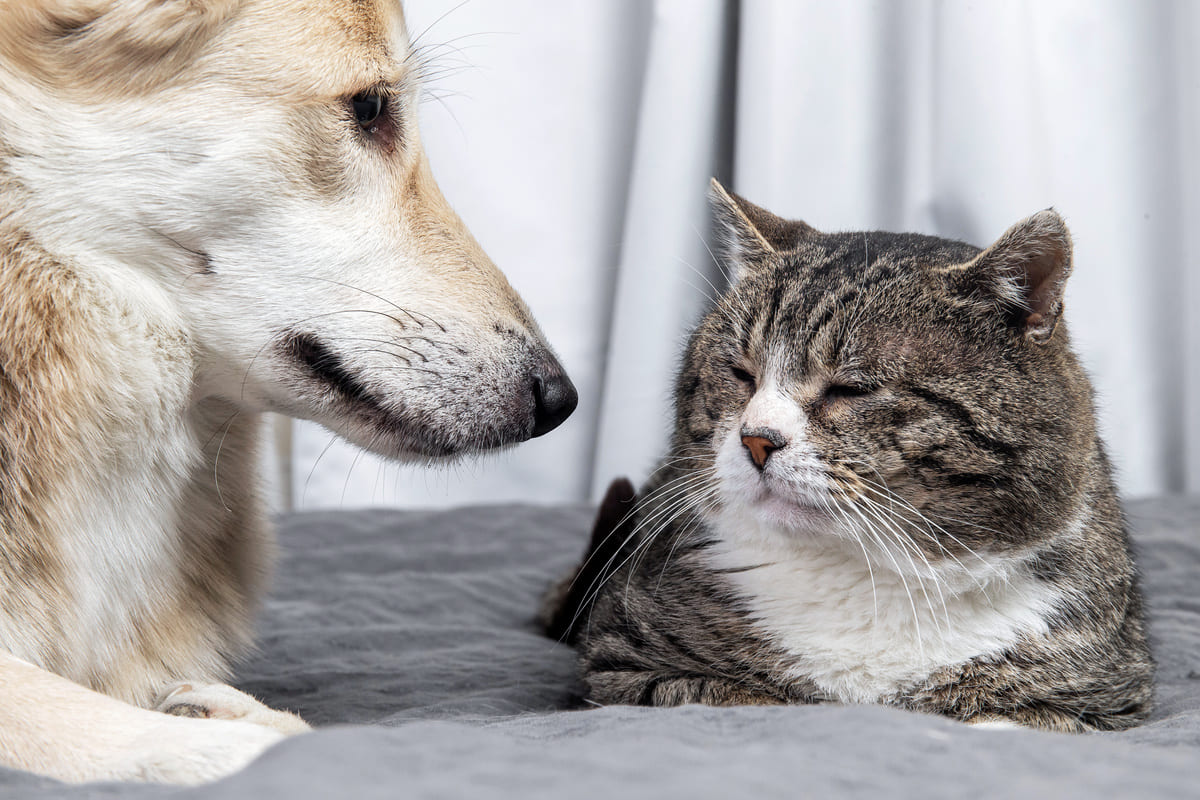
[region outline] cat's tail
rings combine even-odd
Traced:
[[[622,562],[621,553],[628,545],[636,524],[634,510],[637,497],[632,483],[625,477],[613,480],[598,509],[587,551],[580,566],[550,588],[543,599],[539,620],[547,636],[571,644],[575,643],[579,629],[587,621],[589,608],[599,588],[615,568]]]

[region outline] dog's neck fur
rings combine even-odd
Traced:
[[[166,297],[148,279],[100,256],[53,256],[11,213],[21,193],[0,176],[0,283],[7,287],[0,301],[0,364],[0,462],[7,461],[0,473],[0,554],[20,572],[0,576],[10,609],[0,617],[0,648],[93,688],[144,705],[163,684],[181,676],[223,678],[229,657],[249,642],[249,620],[265,571],[268,540],[258,497],[253,494],[258,417],[196,391],[196,356],[188,331]]]

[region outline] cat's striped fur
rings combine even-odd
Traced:
[[[590,699],[605,704],[872,702],[937,713],[972,722],[1004,722],[1063,731],[1125,728],[1144,720],[1151,706],[1153,666],[1144,633],[1142,601],[1112,473],[1096,429],[1090,384],[1071,349],[1061,317],[1063,288],[1072,264],[1070,235],[1058,214],[1046,210],[1016,225],[987,250],[930,236],[882,233],[825,234],[770,214],[714,185],[717,219],[727,234],[732,285],[692,333],[678,378],[672,450],[636,499],[630,485],[615,485],[600,512],[588,560],[550,595],[545,615],[552,633],[577,642]]]

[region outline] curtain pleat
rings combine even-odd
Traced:
[[[723,170],[729,159],[728,117],[721,88],[734,67],[733,5],[719,0],[656,0],[652,19],[649,57],[646,64],[613,308],[595,453],[589,482],[593,498],[598,498],[613,477],[629,473],[641,479],[664,452],[672,426],[671,387],[686,331],[706,302],[724,288],[725,278],[711,254],[706,196],[710,178]]]

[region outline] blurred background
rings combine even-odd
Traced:
[[[917,231],[987,245],[1019,218],[1052,205],[1065,216],[1075,238],[1075,269],[1067,295],[1068,318],[1076,344],[1095,382],[1102,424],[1127,497],[1200,489],[1200,322],[1200,244],[1193,232],[1200,205],[1200,3],[1138,0],[874,0],[505,0],[405,0],[410,33],[433,63],[421,111],[426,148],[443,191],[534,312],[580,392],[579,410],[560,429],[511,451],[436,470],[386,464],[309,423],[275,421],[276,507],[441,506],[497,502],[562,503],[595,499],[618,473],[644,479],[662,453],[669,432],[671,384],[685,333],[723,280],[708,251],[707,180],[712,174],[759,205],[827,231],[873,229]]]

